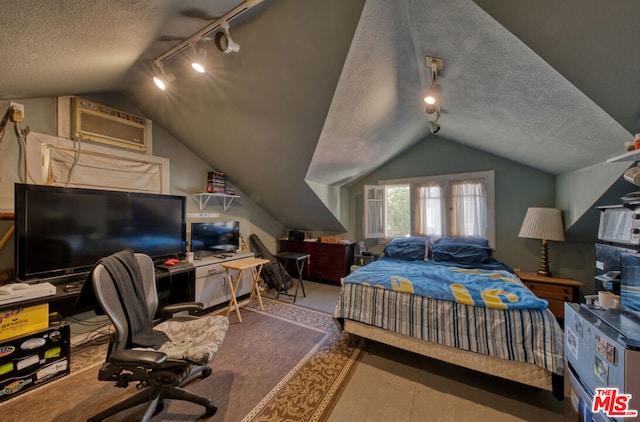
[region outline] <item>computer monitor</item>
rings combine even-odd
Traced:
[[[197,222],[191,223],[191,250],[197,254],[201,252],[213,254],[229,252],[234,252],[240,248],[240,239],[239,222],[235,221],[229,221],[227,222]]]

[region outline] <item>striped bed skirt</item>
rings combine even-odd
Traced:
[[[505,310],[471,306],[416,295],[409,293],[392,291],[358,284],[344,283],[341,289],[334,313],[334,318],[340,323],[342,319],[349,319],[416,338],[468,351],[509,360],[532,363],[558,375],[563,375],[563,333],[555,317],[548,309],[543,311],[531,310]]]

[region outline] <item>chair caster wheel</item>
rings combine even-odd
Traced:
[[[205,378],[211,375],[212,373],[212,368],[207,368],[202,371],[202,375],[201,378]]]
[[[210,406],[206,406],[206,411],[204,416],[209,417],[213,416],[217,411],[217,406],[212,400]]]

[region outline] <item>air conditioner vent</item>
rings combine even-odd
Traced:
[[[147,119],[78,97],[71,97],[71,134],[72,138],[102,143],[143,152],[147,151]]]

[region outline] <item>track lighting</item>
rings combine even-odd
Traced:
[[[223,31],[216,33],[215,38],[215,44],[218,50],[224,53],[238,52],[240,48],[239,44],[233,41],[230,35],[229,30],[229,25],[226,21],[221,24]]]
[[[440,115],[440,105],[439,90],[440,86],[438,82],[437,73],[438,70],[442,70],[443,66],[443,60],[440,58],[426,56],[426,64],[430,71],[431,81],[430,86],[424,98],[424,100],[427,105],[425,111],[429,115],[436,113],[436,116],[434,120],[429,120],[428,125],[431,133],[437,133],[441,127],[438,123]]]
[[[153,76],[153,80],[155,84],[158,88],[165,91],[169,84],[175,80],[175,76],[172,74],[167,74],[161,61],[156,64],[159,70],[157,74]]]
[[[241,3],[194,34],[174,46],[153,60],[153,63],[159,68],[159,73],[153,76],[154,83],[164,91],[167,87],[176,78],[171,74],[165,73],[164,68],[164,62],[179,53],[186,49],[191,48],[194,58],[191,65],[196,72],[203,73],[207,70],[204,61],[206,54],[205,50],[195,48],[195,44],[204,39],[209,39],[209,35],[217,31],[215,38],[215,44],[218,50],[225,53],[238,52],[240,48],[239,44],[232,40],[229,33],[229,21],[237,17],[246,11],[263,2],[263,0],[246,0]]]

